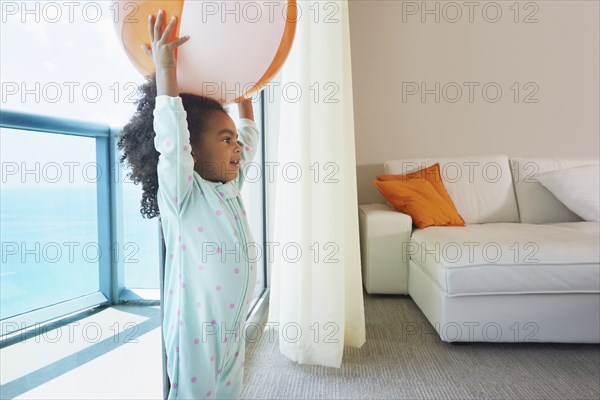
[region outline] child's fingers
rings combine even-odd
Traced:
[[[153,57],[151,48],[147,45],[146,44],[142,44],[142,46],[141,46],[146,55]]]
[[[161,29],[164,17],[164,12],[163,10],[159,10],[156,22],[154,26],[154,39],[156,40],[160,40],[162,36],[161,35]]]
[[[179,38],[171,43],[172,44],[174,48],[178,47],[182,44],[189,40],[189,36],[185,36],[180,38]]]
[[[150,43],[154,42],[154,19],[153,15],[149,15],[148,20],[148,32],[149,30]]]
[[[172,31],[176,23],[176,16],[172,16],[172,17],[165,30],[163,33],[162,39],[165,41],[168,41]]]

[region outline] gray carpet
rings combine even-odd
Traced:
[[[514,343],[475,343],[454,345],[442,342],[411,298],[407,296],[379,296],[365,294],[367,340],[361,349],[346,347],[341,369],[296,364],[279,353],[277,340],[271,341],[264,334],[261,340],[247,344],[246,366],[242,399],[361,399],[365,398],[394,399],[600,399],[600,345],[590,344]],[[411,329],[417,329],[420,333],[412,335],[405,334]]]

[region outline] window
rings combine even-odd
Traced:
[[[111,2],[11,2],[10,9],[4,8],[0,34],[0,69],[2,117],[0,132],[2,164],[1,217],[2,226],[1,309],[1,335],[96,305],[134,298],[158,299],[159,277],[158,219],[143,219],[139,211],[141,186],[135,185],[126,178],[116,146],[118,131],[134,113],[136,89],[144,80],[128,60],[115,34],[112,19]],[[243,194],[255,240],[263,247],[264,181],[261,177],[253,182],[246,182]],[[254,101],[254,115],[262,137],[262,102]],[[265,286],[263,257],[259,265],[259,285],[254,296],[260,296]],[[260,149],[254,161],[262,166],[263,156]],[[232,118],[237,119],[237,105],[230,105]]]
[[[2,189],[0,196],[2,211],[0,218],[2,242],[2,277],[0,290],[2,302],[0,320],[98,291],[100,250],[98,237],[96,172],[95,156],[96,150],[95,139],[91,138],[1,129],[2,145],[0,151],[2,162]]]
[[[267,257],[265,257],[265,220],[266,216],[265,207],[265,182],[263,174],[264,158],[263,146],[261,145],[256,152],[254,160],[246,166],[246,178],[242,191],[242,196],[245,206],[248,211],[248,218],[249,224],[256,247],[260,249],[261,253],[257,263],[257,280],[254,292],[254,300],[260,298],[266,285],[266,266]],[[253,107],[254,119],[261,136],[261,144],[264,144],[265,136],[263,125],[263,112],[264,106],[262,94],[253,96]],[[239,118],[237,105],[233,104],[228,106],[229,113],[236,122]]]

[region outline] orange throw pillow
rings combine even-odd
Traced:
[[[430,226],[465,226],[464,221],[456,209],[442,182],[439,166],[437,163],[430,167],[405,175],[380,175],[374,180],[374,184],[390,204],[399,211],[411,216],[416,226],[421,229]]]
[[[403,181],[409,179],[417,177],[426,180],[431,183],[436,190],[449,205],[456,209],[454,204],[443,184],[443,181],[441,175],[439,163],[435,163],[429,167],[410,173],[402,175],[385,174],[377,176],[377,180],[385,181],[394,180],[399,180]]]

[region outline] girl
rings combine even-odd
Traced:
[[[244,178],[243,166],[253,158],[258,144],[258,132],[255,124],[250,99],[239,104],[240,118],[238,129],[221,104],[207,97],[179,93],[177,88],[175,49],[189,40],[188,36],[168,41],[177,24],[174,16],[164,30],[165,13],[160,9],[155,23],[153,16],[149,16],[149,30],[151,46],[143,45],[147,54],[153,58],[157,72],[141,88],[143,95],[137,104],[137,112],[122,131],[119,146],[124,152],[121,161],[127,160],[132,169],[133,182],[143,184],[142,214],[150,218],[160,215],[167,249],[165,266],[163,331],[167,356],[167,369],[171,384],[169,399],[239,398],[242,386],[245,346],[242,332],[256,280],[256,270],[252,257],[245,252],[252,239],[240,193]]]

